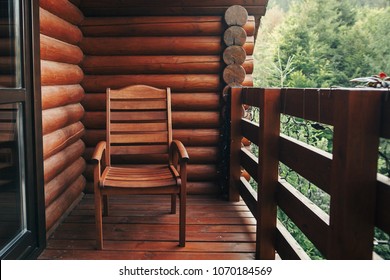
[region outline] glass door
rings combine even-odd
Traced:
[[[36,44],[34,38],[37,26],[37,18],[33,18],[37,11],[37,1],[0,0],[0,259],[35,258],[44,245],[44,219],[42,175],[41,140],[39,85],[37,81],[39,78],[36,61]]]

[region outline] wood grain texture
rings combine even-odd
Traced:
[[[103,251],[95,251],[94,244],[93,195],[86,195],[77,207],[49,238],[47,248],[41,255],[39,259],[177,259],[254,259],[254,240],[255,220],[243,202],[228,202],[216,196],[193,195],[188,197],[188,221],[187,243],[185,248],[178,247],[175,240],[177,215],[168,215],[170,198],[162,196],[152,196],[143,198],[139,196],[121,198],[112,196],[110,203],[112,207],[111,216],[106,217],[104,230],[108,240],[105,243],[107,250]],[[152,217],[153,213],[161,213],[156,217]],[[151,234],[156,231],[160,231],[160,235]],[[150,210],[142,213],[138,209]],[[158,208],[149,206],[159,204]]]
[[[75,25],[79,24],[84,20],[84,16],[82,12],[73,4],[68,0],[40,0],[40,7],[60,17],[66,21]]]
[[[40,8],[40,30],[41,34],[63,41],[67,43],[77,45],[82,39],[82,34],[80,30],[77,26],[72,24],[61,18],[49,12],[42,8]]]

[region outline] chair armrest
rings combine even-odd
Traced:
[[[102,160],[106,150],[106,142],[104,141],[100,141],[97,145],[92,156],[92,160],[94,164],[101,162],[101,160]]]
[[[177,140],[173,140],[171,143],[169,151],[170,162],[171,164],[174,163],[174,159],[177,154],[178,157],[179,162],[188,162],[189,158],[187,151],[183,144],[179,141]]]
[[[186,176],[186,166],[189,159],[189,157],[187,151],[181,141],[175,140],[173,140],[169,148],[169,163],[177,170],[179,170],[180,176],[180,177],[185,176]],[[178,169],[178,164],[180,165],[180,169]]]
[[[102,141],[97,144],[91,159],[93,164],[94,176],[94,184],[95,194],[97,190],[99,186],[99,182],[104,169],[106,165],[106,160],[105,156],[106,152],[106,141]]]

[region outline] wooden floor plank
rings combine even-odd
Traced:
[[[137,259],[141,260],[172,259],[193,259],[204,260],[227,259],[248,260],[254,258],[255,246],[255,233],[256,227],[255,220],[243,202],[229,202],[217,197],[192,195],[188,197],[187,234],[187,242],[184,248],[178,247],[178,214],[169,214],[170,196],[142,196],[114,197],[110,198],[110,215],[103,218],[105,251],[94,250],[95,244],[94,203],[92,195],[86,195],[80,203],[49,238],[47,247],[41,255],[39,259]]]

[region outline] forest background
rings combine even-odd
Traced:
[[[267,13],[262,19],[258,35],[254,54],[255,66],[253,75],[255,87],[329,88],[334,87],[353,87],[357,86],[349,81],[354,78],[371,76],[384,72],[390,75],[390,0],[270,0],[268,4]],[[282,116],[281,125],[282,133],[328,152],[332,151],[333,128],[329,126],[317,125],[301,119]],[[330,196],[286,166],[281,164],[279,168],[279,174],[325,212],[329,214]],[[323,257],[315,247],[282,211],[278,209],[278,218],[295,238],[312,259],[322,259]],[[379,149],[378,172],[390,178],[390,140],[381,139]],[[390,259],[390,249],[389,236],[380,230],[375,228],[374,251],[384,259]],[[258,112],[250,112],[255,122],[258,117]],[[252,150],[256,155],[259,149],[252,144]],[[252,180],[251,184],[256,189],[256,182]]]

